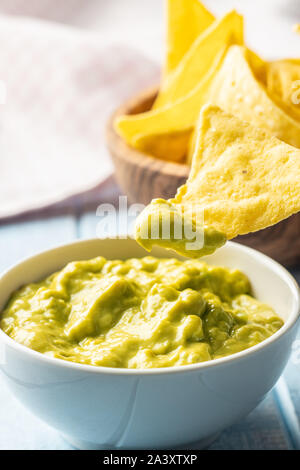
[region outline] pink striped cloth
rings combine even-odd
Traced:
[[[109,115],[115,107],[132,94],[158,81],[159,76],[158,67],[135,51],[122,45],[103,45],[100,35],[44,21],[0,15],[0,217],[3,218],[51,205],[63,200],[72,201],[72,196],[98,187],[97,194],[101,203],[101,185],[112,173],[112,166],[104,141],[104,126]]]

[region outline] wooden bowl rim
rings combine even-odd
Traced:
[[[109,144],[114,140],[114,148],[116,145],[119,149],[118,156],[127,161],[143,168],[151,167],[152,170],[156,170],[165,175],[180,177],[188,177],[191,168],[187,165],[160,159],[138,150],[128,145],[125,141],[116,131],[114,127],[114,122],[116,118],[122,115],[130,114],[130,111],[140,103],[155,97],[158,91],[158,87],[156,86],[147,89],[130,98],[121,104],[111,115],[108,120],[106,130],[106,137]]]

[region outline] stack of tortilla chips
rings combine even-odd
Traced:
[[[288,59],[269,62],[263,60],[245,46],[244,42],[243,19],[236,11],[231,11],[218,20],[197,0],[167,0],[167,44],[161,85],[151,110],[137,115],[123,116],[117,119],[115,125],[118,132],[130,146],[162,159],[184,163],[190,161],[195,149],[196,140],[194,133],[201,109],[206,103],[210,103],[235,116],[269,132],[281,140],[300,149],[300,59]]]

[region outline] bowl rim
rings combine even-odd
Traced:
[[[227,245],[232,247],[239,252],[243,252],[250,256],[260,263],[267,264],[274,272],[282,277],[290,289],[294,298],[293,309],[288,318],[280,329],[271,336],[258,344],[242,351],[223,357],[204,362],[187,365],[145,369],[116,368],[112,367],[88,365],[57,358],[52,358],[19,343],[10,337],[0,328],[0,348],[1,346],[1,340],[13,349],[34,360],[56,367],[71,369],[83,372],[89,374],[97,374],[138,377],[139,376],[149,376],[167,374],[181,374],[195,371],[198,372],[245,360],[249,355],[254,355],[269,347],[292,329],[300,319],[300,289],[294,277],[279,263],[268,256],[254,249],[229,240],[223,248],[225,250]],[[41,255],[48,254],[57,250],[66,249],[72,246],[98,242],[105,240],[119,240],[119,237],[115,237],[91,238],[60,244],[48,249],[40,251],[28,257],[22,259],[8,268],[0,274],[0,288],[2,279],[13,270]],[[133,238],[128,236],[124,239],[129,240]],[[0,371],[4,365],[0,363]],[[173,257],[177,257],[176,252]]]

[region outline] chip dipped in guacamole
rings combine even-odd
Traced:
[[[300,150],[281,141],[269,133],[235,117],[212,105],[206,105],[202,110],[197,128],[191,170],[187,182],[177,190],[175,197],[169,201],[155,200],[139,215],[136,223],[135,238],[145,248],[150,250],[153,245],[159,245],[176,251],[186,256],[193,257],[209,254],[224,244],[227,239],[259,230],[275,224],[300,210]]]

